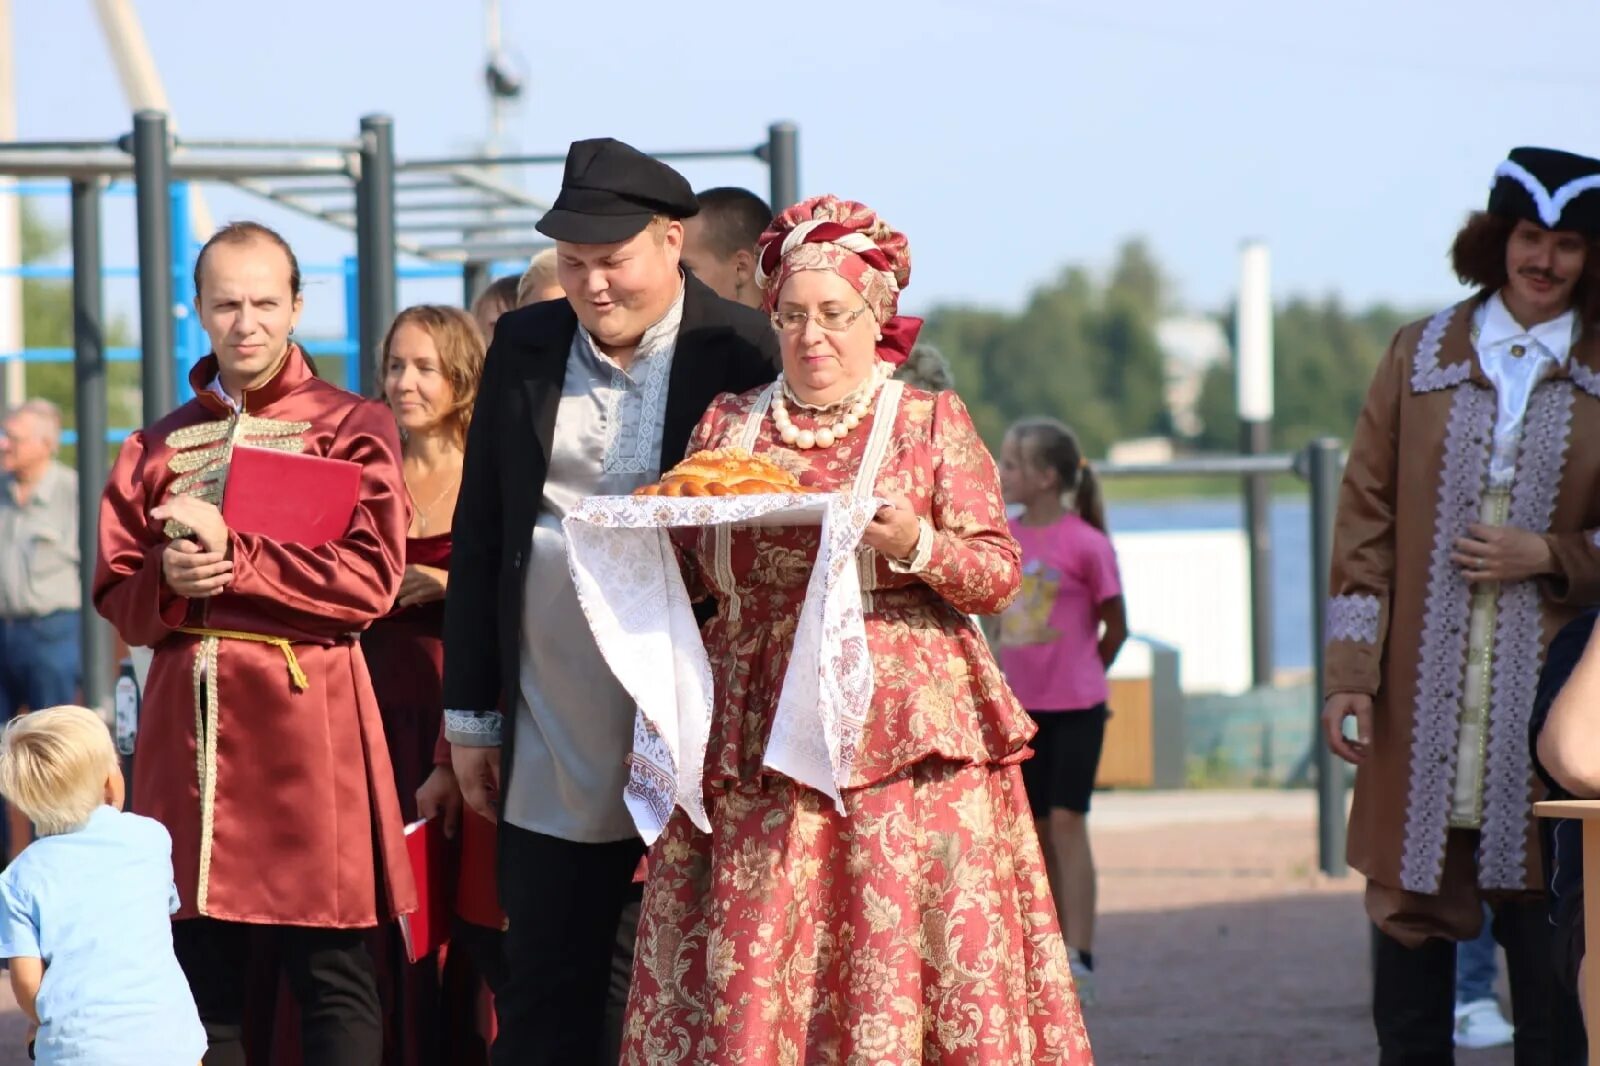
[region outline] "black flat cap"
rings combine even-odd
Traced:
[[[536,224],[537,231],[555,240],[583,244],[607,244],[628,240],[643,230],[651,218],[661,214],[678,220],[698,214],[699,204],[688,181],[674,169],[611,137],[574,141],[567,154],[561,190],[551,209]]]

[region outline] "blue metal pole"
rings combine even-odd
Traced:
[[[185,402],[195,394],[189,383],[189,371],[206,353],[194,300],[195,295],[192,269],[196,250],[192,231],[188,182],[175,182],[172,186],[171,206],[172,290],[174,295],[176,380],[179,402]]]
[[[360,381],[362,353],[361,324],[361,292],[358,257],[348,256],[343,260],[344,278],[346,334],[349,340],[355,342],[355,354],[344,356],[346,390],[360,393]]]

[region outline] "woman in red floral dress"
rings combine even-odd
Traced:
[[[762,765],[819,533],[815,526],[697,529],[685,544],[690,579],[717,596],[718,612],[704,633],[717,693],[703,785],[713,832],[703,833],[678,809],[651,850],[625,1035],[626,1066],[677,1064],[1088,1064],[1092,1060],[1018,767],[1034,729],[966,615],[1001,611],[1020,587],[1019,549],[1009,534],[995,465],[954,392],[933,395],[887,379],[909,350],[919,323],[895,314],[911,265],[905,239],[863,205],[822,196],[786,210],[763,237],[762,278],[783,352],[783,377],[769,390],[718,399],[699,424],[689,450],[742,445],[792,471],[808,488],[869,492],[886,501],[863,538],[859,572],[876,689],[838,810],[829,798]]]

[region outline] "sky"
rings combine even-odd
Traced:
[[[1237,0],[1082,3],[1075,0],[944,0],[752,4],[715,0],[669,5],[632,0],[595,4],[502,0],[504,41],[528,86],[509,127],[508,149],[559,154],[572,139],[609,135],[650,150],[756,145],[776,119],[799,123],[802,194],[832,192],[867,203],[909,236],[915,269],[903,306],[912,313],[949,301],[1014,309],[1068,264],[1104,270],[1125,238],[1145,237],[1191,310],[1217,310],[1232,298],[1241,241],[1262,238],[1272,249],[1274,296],[1337,294],[1347,303],[1429,308],[1460,296],[1444,256],[1463,214],[1483,204],[1491,172],[1512,145],[1536,143],[1600,156],[1599,70],[1558,43],[1600,40],[1600,4],[1543,0],[1537,25],[1515,26],[1504,0],[1347,0],[1326,6]],[[483,5],[472,0],[135,1],[180,130],[189,137],[352,138],[364,113],[392,114],[400,158],[475,151],[488,133]],[[19,137],[115,139],[131,121],[89,0],[13,0]],[[207,191],[217,220],[254,216],[282,227],[306,263],[334,263],[353,249],[351,236],[226,188]],[[691,184],[768,187],[765,167],[755,162],[681,164]],[[107,207],[106,262],[132,263],[131,199]],[[308,286],[308,324],[342,321],[342,287],[331,279]],[[405,284],[400,303],[456,297],[460,286]],[[527,174],[528,191],[552,198],[560,172],[553,167]],[[108,299],[135,307],[131,285],[111,285]],[[44,206],[64,219],[63,199]]]

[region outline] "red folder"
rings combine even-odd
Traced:
[[[505,929],[505,917],[500,907],[496,882],[497,850],[497,826],[464,805],[461,817],[461,846],[459,876],[456,885],[455,913],[467,922],[491,929]]]
[[[405,828],[406,849],[417,889],[419,906],[415,912],[400,916],[399,923],[408,958],[413,964],[430,955],[448,942],[452,899],[453,866],[449,843],[444,836],[442,820],[436,818],[412,823]]]
[[[343,536],[348,530],[359,498],[361,465],[350,461],[241,446],[233,449],[223,497],[222,514],[229,527],[237,532],[258,534],[278,543],[291,543],[314,547]]]

